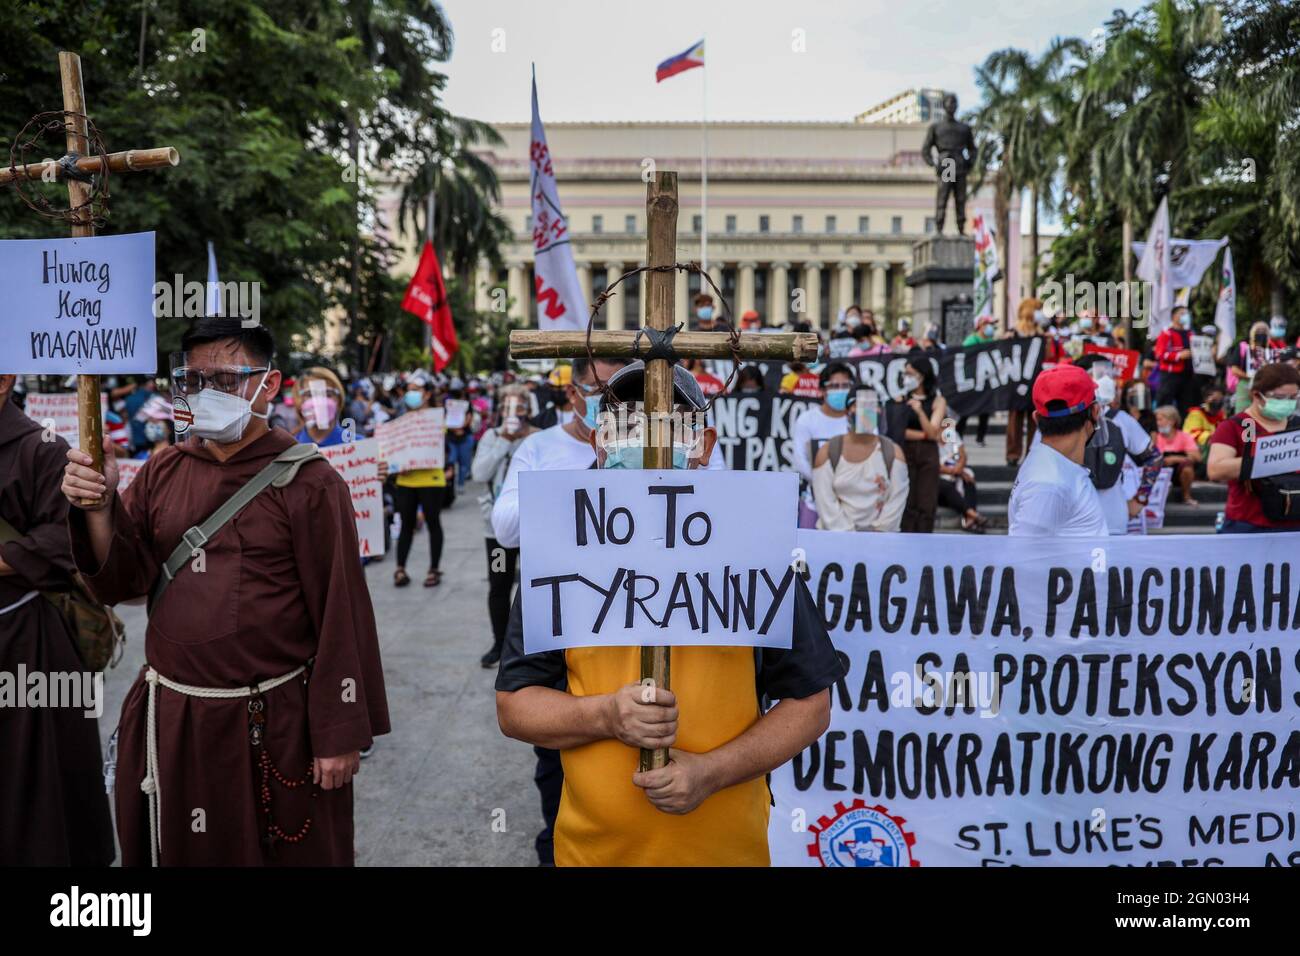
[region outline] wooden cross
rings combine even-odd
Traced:
[[[170,147],[120,152],[102,156],[89,156],[87,116],[80,59],[76,53],[59,52],[59,62],[66,130],[66,150],[80,156],[75,165],[83,173],[121,173],[176,166],[180,161],[179,151]],[[0,186],[16,181],[63,177],[66,181],[71,208],[77,211],[72,219],[71,234],[73,238],[93,237],[95,233],[91,204],[92,190],[90,183],[67,177],[56,160],[0,169]],[[79,443],[82,450],[91,456],[95,469],[103,473],[102,422],[99,375],[78,375],[78,394]]]
[[[738,347],[734,351],[728,333],[682,331],[673,338],[672,346],[681,358],[749,359],[811,362],[817,358],[819,341],[816,333],[740,334]],[[587,332],[552,332],[514,330],[509,337],[512,359],[565,358],[632,358],[639,331],[590,331],[590,353]],[[677,173],[663,170],[647,185],[647,265],[652,269],[675,265],[678,206]],[[646,362],[644,408],[648,421],[644,468],[672,468],[671,428],[653,426],[667,420],[672,411],[672,366],[666,359],[656,358]],[[674,327],[676,270],[646,271],[647,328],[662,332]],[[641,679],[668,689],[670,681],[670,656],[668,647],[642,647],[641,652]],[[640,769],[657,769],[667,764],[667,750],[641,750]]]

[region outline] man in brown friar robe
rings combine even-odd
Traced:
[[[70,587],[73,563],[66,532],[68,504],[58,489],[68,444],[25,415],[11,400],[16,376],[0,374],[0,516],[10,527],[0,543],[0,865],[107,866],[114,858],[111,818],[103,781],[98,720],[84,715],[103,701],[51,699],[48,695],[57,683],[67,690],[74,679],[83,699],[87,681],[73,635],[60,612],[38,592],[64,592]],[[33,676],[45,681],[45,700],[31,698]]]
[[[353,865],[353,775],[359,768],[359,752],[390,729],[373,609],[361,567],[351,494],[327,461],[309,460],[286,486],[268,486],[206,542],[153,602],[145,641],[146,665],[126,696],[119,725],[116,807],[124,865],[148,865],[156,852],[159,865]],[[74,558],[98,596],[110,604],[152,593],[165,561],[190,527],[197,527],[278,455],[296,444],[292,436],[267,424],[268,405],[281,384],[270,333],[225,319],[200,319],[183,338],[184,353],[171,361],[179,430],[187,440],[150,457],[125,493],[116,494],[116,465],[108,458],[103,478],[91,468],[89,456],[70,449],[62,489],[74,506],[69,518]],[[79,504],[99,491],[105,495],[98,507]]]

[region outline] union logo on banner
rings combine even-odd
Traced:
[[[847,806],[842,802],[835,803],[835,817],[822,816],[808,831],[815,836],[807,848],[808,855],[819,859],[824,867],[918,867],[922,864],[911,856],[916,837],[905,829],[905,819],[893,815],[882,805],[868,807],[860,797]]]

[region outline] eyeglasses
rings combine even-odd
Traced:
[[[183,366],[171,370],[173,388],[182,395],[193,395],[209,387],[225,393],[233,393],[240,389],[251,375],[268,371],[270,367],[230,366],[202,369],[195,367]]]

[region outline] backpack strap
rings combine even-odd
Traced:
[[[878,434],[879,448],[885,460],[886,481],[891,472],[893,463],[896,459],[897,444],[883,434]]]
[[[830,439],[827,444],[829,460],[832,466],[832,472],[836,471],[842,455],[844,435],[837,435]]]
[[[293,481],[302,466],[311,461],[324,458],[316,444],[293,444],[283,451],[221,505],[201,524],[188,529],[163,565],[149,600],[150,612],[172,581],[188,562],[196,550],[206,544],[253,499],[268,487],[283,488]]]

